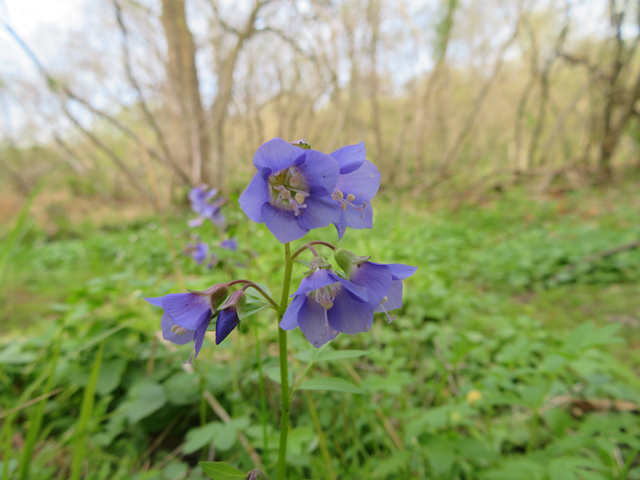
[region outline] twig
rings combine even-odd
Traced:
[[[56,394],[60,392],[63,388],[58,388],[47,393],[33,399],[21,405],[10,410],[5,411],[0,413],[0,419],[24,409],[29,407]]]
[[[124,22],[121,7],[118,0],[112,0],[116,15],[117,22],[121,31],[123,58],[126,73],[130,83],[137,93],[140,107],[148,124],[154,132],[157,140],[167,161],[176,172],[188,183],[189,180],[186,174],[174,160],[170,152],[164,136],[149,108],[146,102],[140,86],[133,73],[131,63],[128,31]]]
[[[640,240],[635,241],[615,247],[596,254],[585,257],[576,263],[568,265],[559,272],[553,277],[553,280],[557,280],[562,274],[571,272],[576,269],[579,265],[592,263],[602,259],[606,258],[628,251],[640,248]]]
[[[231,418],[214,396],[209,391],[205,390],[203,394],[205,399],[210,405],[214,411],[224,423],[230,423]],[[250,444],[247,438],[243,433],[239,432],[237,437],[245,450],[249,455],[256,466],[262,466],[262,462],[260,457]]]

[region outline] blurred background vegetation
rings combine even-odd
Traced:
[[[236,202],[253,172],[252,153],[269,138],[303,139],[324,152],[365,140],[368,158],[382,171],[382,187],[374,202],[375,230],[348,232],[340,245],[380,261],[419,265],[417,274],[405,282],[405,303],[392,325],[377,317],[369,334],[338,337],[311,366],[309,377],[335,376],[350,381],[360,393],[304,391],[293,397],[289,460],[291,479],[595,480],[640,479],[640,333],[640,175],[638,103],[640,96],[640,3],[620,0],[342,0],[338,1],[80,0],[55,2],[0,0],[0,377],[1,479],[204,479],[198,460],[225,460],[246,471],[256,466],[272,473],[277,450],[279,389],[276,316],[268,309],[249,318],[220,347],[208,340],[194,367],[183,365],[189,349],[164,343],[159,332],[159,313],[141,298],[208,286],[232,278],[249,278],[279,290],[281,247],[263,226],[249,223]],[[207,223],[196,231],[216,256],[215,263],[198,265],[182,251],[194,233],[187,228],[189,188],[204,183],[217,187],[226,199],[224,230]],[[292,374],[297,379],[310,363],[309,346],[298,331],[290,334]],[[220,248],[222,239],[238,238],[238,250]],[[261,384],[267,408],[266,436],[262,426]],[[329,227],[313,237],[338,241]]]

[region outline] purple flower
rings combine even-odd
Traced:
[[[396,309],[401,308],[402,304],[403,280],[411,276],[417,271],[417,267],[401,264],[378,264],[371,262],[364,262],[373,265],[383,265],[391,269],[392,276],[392,280],[388,291],[374,311],[378,312],[382,312],[386,314],[389,323],[396,317],[390,317],[388,312]]]
[[[209,252],[209,247],[206,243],[198,242],[196,243],[191,243],[187,244],[184,253],[189,256],[192,257],[197,264],[201,264],[207,259]]]
[[[318,348],[334,338],[340,333],[353,334],[368,331],[375,306],[370,306],[368,294],[366,289],[340,277],[330,269],[318,269],[302,280],[298,289],[293,295],[293,299],[280,323],[280,327],[284,330],[292,330],[299,327],[307,339],[314,347]]]
[[[231,306],[222,310],[221,310],[216,323],[216,344],[218,345],[236,328],[240,321],[235,306]]]
[[[336,261],[344,271],[351,282],[366,289],[368,293],[368,304],[376,312],[382,312],[386,314],[389,324],[394,318],[389,315],[389,311],[402,307],[402,300],[403,280],[411,276],[417,271],[417,267],[401,264],[384,264],[367,261],[370,257],[358,256],[344,249],[339,249],[334,252]]]
[[[188,221],[189,227],[196,227],[202,225],[205,219],[209,219],[213,223],[219,226],[223,226],[225,222],[225,216],[220,212],[220,208],[224,203],[226,199],[222,198],[214,200],[218,192],[217,189],[208,189],[206,185],[193,188],[188,195],[191,202],[191,209],[198,214],[198,218]]]
[[[228,239],[221,242],[220,245],[221,248],[230,250],[235,251],[237,250],[238,246],[238,242],[237,238],[232,238],[234,239]]]
[[[260,146],[253,158],[253,163],[258,171],[238,201],[247,216],[255,222],[264,224],[281,243],[286,243],[303,237],[309,230],[340,222],[341,212],[339,204],[330,198],[337,185],[339,173],[338,163],[331,156],[312,149],[301,149],[279,138],[274,138]]]
[[[338,162],[340,169],[340,175],[335,189],[332,195],[333,200],[339,204],[342,210],[341,220],[335,224],[340,240],[344,234],[347,227],[356,229],[373,228],[373,211],[370,203],[380,187],[380,173],[374,164],[366,160],[366,151],[364,141],[356,145],[344,146],[330,155]]]
[[[181,346],[194,340],[195,359],[197,357],[201,349],[206,331],[213,317],[216,306],[221,304],[228,292],[227,284],[218,284],[203,292],[198,292],[171,294],[162,297],[144,298],[149,303],[163,309],[163,315],[161,321],[161,327],[164,339]]]

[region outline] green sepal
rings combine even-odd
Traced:
[[[363,263],[371,258],[370,256],[360,256],[353,253],[345,249],[339,248],[334,251],[334,257],[336,262],[348,277],[350,276],[351,266],[356,265]]]
[[[237,290],[231,294],[227,300],[218,308],[221,310],[231,307],[235,307],[236,311],[241,317],[244,310],[244,307],[246,303],[246,296],[244,290]]]
[[[291,145],[304,149],[304,150],[311,149],[311,145],[303,138],[299,138],[301,139],[295,141],[289,142]]]
[[[320,257],[314,257],[310,265],[310,270],[312,273],[317,270],[320,269],[327,269],[332,267],[332,265],[328,262],[327,258],[318,256]]]

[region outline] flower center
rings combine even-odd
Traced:
[[[268,179],[271,204],[285,210],[294,212],[295,216],[299,216],[307,206],[304,202],[310,195],[310,189],[304,177],[296,167],[292,167],[270,175]]]
[[[317,289],[309,294],[313,299],[323,307],[324,311],[324,319],[325,333],[320,336],[324,338],[327,334],[336,335],[338,332],[329,325],[327,311],[334,306],[333,301],[341,287],[340,283],[336,281],[336,283]]]
[[[366,202],[362,202],[362,206],[358,206],[352,202],[356,201],[355,200],[355,194],[348,194],[345,196],[343,192],[336,189],[332,194],[332,199],[340,204],[343,211],[345,211],[350,206],[354,208],[357,211],[361,212],[361,218],[365,217],[364,209],[366,208],[367,204]]]

